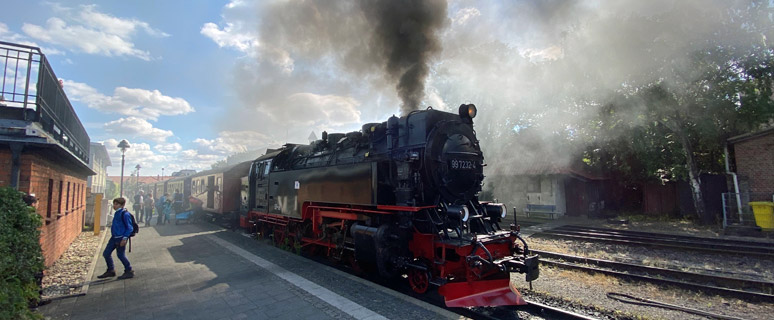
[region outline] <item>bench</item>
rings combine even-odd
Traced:
[[[524,210],[525,215],[529,218],[531,214],[543,215],[547,215],[550,219],[554,219],[554,215],[559,212],[556,212],[556,205],[545,205],[531,204],[527,204],[527,206]]]

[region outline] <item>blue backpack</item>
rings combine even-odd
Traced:
[[[124,212],[130,216],[131,222],[133,229],[132,234],[131,232],[130,237],[134,237],[139,231],[139,226],[136,221],[135,217],[127,210],[124,210]],[[123,220],[125,224],[125,220],[121,219]]]

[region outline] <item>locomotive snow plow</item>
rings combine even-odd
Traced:
[[[539,277],[539,257],[535,255],[528,257],[510,257],[489,263],[486,258],[478,255],[472,255],[465,258],[471,273],[469,274],[468,281],[447,283],[439,287],[438,291],[445,299],[446,307],[500,306],[505,305],[523,305],[527,304],[516,287],[515,283],[510,280],[510,272],[524,273],[526,281],[533,281]],[[487,266],[492,269],[501,271],[496,276],[501,278],[476,280],[480,271],[485,270]]]
[[[539,278],[539,255],[530,255],[525,243],[517,232],[499,231],[483,235],[469,235],[459,238],[437,239],[430,248],[427,239],[423,239],[421,234],[415,233],[410,245],[411,250],[417,255],[429,258],[431,254],[434,261],[431,273],[441,279],[447,279],[437,290],[443,296],[448,307],[498,306],[505,305],[522,305],[526,304],[516,286],[511,280],[511,273],[524,274],[527,283]]]

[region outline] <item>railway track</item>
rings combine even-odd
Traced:
[[[560,268],[582,270],[588,272],[599,273],[659,284],[666,284],[680,287],[749,300],[762,301],[774,301],[774,282],[762,281],[689,272],[675,270],[607,260],[582,257],[538,250],[531,250],[541,256],[541,264],[555,266]],[[592,267],[587,265],[596,265]]]
[[[653,233],[577,226],[568,225],[544,231],[535,235],[582,240],[598,241],[621,244],[671,248],[677,249],[729,254],[774,258],[774,245],[770,243],[725,239],[720,239]]]
[[[508,319],[522,319],[519,314],[519,311],[528,313],[531,316],[546,319],[579,320],[595,320],[599,319],[568,310],[527,299],[524,300],[529,304],[522,306],[508,306],[484,308],[451,308],[451,310],[465,317],[476,319],[497,320]]]

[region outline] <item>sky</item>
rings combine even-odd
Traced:
[[[419,1],[356,0],[344,1],[229,0],[225,1],[75,1],[57,2],[32,0],[8,2],[0,14],[0,40],[38,46],[47,57],[92,142],[104,143],[111,157],[110,175],[120,174],[119,140],[126,139],[132,146],[126,153],[126,168],[142,165],[141,175],[166,175],[181,169],[202,170],[234,153],[278,147],[285,143],[307,143],[310,133],[356,131],[365,123],[384,121],[390,116],[428,107],[451,111],[462,103],[475,103],[479,108],[478,131],[493,136],[528,126],[541,119],[558,124],[557,117],[578,117],[551,112],[565,94],[600,92],[620,85],[622,77],[651,70],[664,57],[692,50],[687,44],[715,35],[724,22],[721,9],[744,1],[701,0],[669,1],[526,0],[518,1],[429,0]],[[416,37],[396,41],[390,32],[407,32]],[[504,154],[487,145],[484,154]]]

